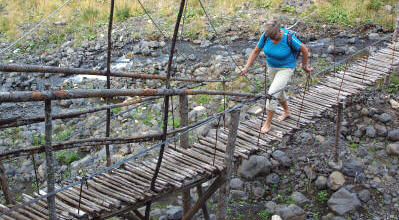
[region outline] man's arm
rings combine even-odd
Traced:
[[[248,72],[248,68],[253,64],[256,58],[259,54],[261,50],[262,49],[257,46],[251,53],[247,61],[247,63],[240,74],[243,75],[247,73]]]
[[[305,44],[302,44],[300,48],[300,50],[302,53],[302,69],[306,72],[308,73],[312,71],[312,68],[310,68],[307,66],[309,54],[308,49]]]

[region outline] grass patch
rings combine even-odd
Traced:
[[[121,8],[117,8],[116,10],[115,17],[116,15],[116,20],[120,22],[127,20],[128,18],[132,16],[130,10],[130,8],[126,6],[125,6]]]
[[[206,94],[202,95],[195,95],[194,97],[194,101],[200,104],[204,104],[208,103],[211,99],[211,96]]]
[[[269,220],[271,218],[272,214],[271,212],[270,214],[270,212],[266,210],[263,210],[259,212],[258,215],[259,216],[261,220]]]
[[[60,132],[60,134],[52,136],[54,137],[52,138],[56,141],[61,141],[66,139],[72,132],[72,128],[66,128],[66,129]],[[56,128],[55,130],[57,130]]]
[[[58,161],[64,164],[69,164],[80,159],[76,152],[62,151],[57,151],[55,155],[57,161]]]
[[[399,76],[391,76],[390,79],[390,83],[388,89],[387,88],[388,92],[389,92],[394,94],[398,92],[399,90]]]
[[[323,191],[319,191],[316,196],[316,201],[319,203],[323,203],[327,202],[328,198],[328,192],[325,190],[321,190]]]
[[[122,108],[121,110],[121,107],[115,107],[117,108],[113,108],[112,111],[115,115],[121,112]]]

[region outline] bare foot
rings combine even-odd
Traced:
[[[265,134],[269,132],[270,131],[270,127],[272,126],[268,125],[265,124],[264,127],[263,125],[260,131],[260,133]]]
[[[280,116],[278,117],[278,121],[280,121],[280,122],[284,120],[288,117],[290,116],[290,112],[285,112]]]

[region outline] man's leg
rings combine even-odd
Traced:
[[[281,89],[285,88],[289,81],[293,73],[293,69],[279,69],[275,75],[274,79],[269,89],[268,94],[272,94],[275,99],[271,100],[268,100],[267,104],[268,114],[267,120],[261,130],[261,133],[266,133],[270,130],[272,118],[277,107],[277,103],[276,99],[284,100],[283,106],[284,110],[287,115],[283,117],[283,121],[288,116],[290,112],[289,113],[288,105],[285,100],[285,94],[283,90]]]

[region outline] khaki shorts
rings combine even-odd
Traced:
[[[282,102],[286,100],[286,94],[284,90],[288,83],[290,81],[295,69],[293,68],[276,68],[268,67],[268,72],[270,81],[272,82],[269,88],[268,93],[269,94],[273,94],[273,97],[277,98],[280,102]],[[277,101],[273,99],[274,100],[267,100],[266,105],[267,110],[275,111],[277,108],[278,103]]]

